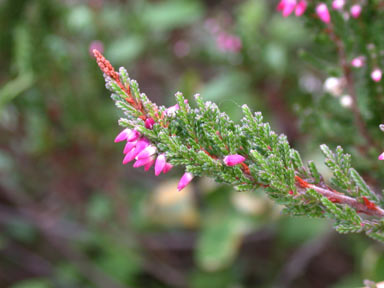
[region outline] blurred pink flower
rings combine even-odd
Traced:
[[[295,11],[295,15],[298,17],[304,14],[306,10],[307,6],[307,2],[304,0],[300,1],[296,6]]]
[[[354,18],[358,18],[360,15],[362,11],[362,9],[361,5],[357,4],[356,4],[354,5],[350,8],[351,17],[352,16]]]
[[[327,5],[324,3],[320,3],[316,8],[316,13],[321,21],[327,24],[330,23],[331,19]]]
[[[364,57],[362,56],[358,56],[360,57],[357,57],[353,59],[352,58],[351,64],[353,67],[358,68],[362,68],[360,67],[364,66]]]
[[[332,8],[335,10],[342,10],[345,4],[345,0],[334,0],[332,3]]]
[[[105,52],[104,51],[104,46],[102,42],[98,40],[95,40],[91,42],[89,46],[89,53],[92,57],[93,55],[93,50],[95,49],[99,51],[101,53]]]
[[[287,17],[295,10],[297,2],[296,0],[281,0],[278,5],[277,8],[277,10],[282,12],[282,16],[285,17]]]
[[[231,52],[236,53],[240,51],[242,47],[242,42],[239,37],[229,34],[225,32],[222,32],[217,36],[216,41],[218,47],[221,51],[226,52]]]
[[[381,81],[382,76],[382,72],[381,69],[377,68],[373,70],[371,74],[371,77],[373,81],[377,82]]]

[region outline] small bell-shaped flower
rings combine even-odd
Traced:
[[[155,167],[155,174],[156,176],[160,175],[164,168],[166,164],[166,158],[164,154],[160,154],[157,158],[156,160]]]
[[[186,187],[192,180],[194,178],[193,174],[189,172],[185,172],[183,176],[181,178],[178,184],[177,188],[179,191]]]
[[[330,13],[329,13],[327,5],[325,3],[321,3],[317,5],[316,9],[316,13],[321,21],[327,24],[329,24],[331,20]]]
[[[153,155],[157,152],[157,148],[155,146],[151,145],[149,145],[139,153],[137,154],[136,159],[139,160],[147,158]]]
[[[133,129],[130,129],[126,128],[117,135],[114,141],[115,143],[120,142],[125,140],[131,142],[129,141],[134,141],[138,139],[140,137],[140,133],[137,131]]]
[[[225,157],[224,158],[223,160],[226,165],[229,166],[234,166],[241,163],[245,161],[245,157],[242,156],[237,154],[233,154],[235,155],[229,155]]]

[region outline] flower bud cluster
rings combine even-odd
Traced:
[[[138,131],[134,129],[130,129],[126,128],[117,135],[115,139],[115,143],[123,141],[127,141],[125,146],[123,152],[125,156],[123,160],[123,164],[126,164],[134,160],[136,160],[133,166],[135,168],[139,167],[144,166],[144,170],[147,171],[155,164],[155,175],[158,176],[161,172],[166,173],[172,168],[172,165],[166,161],[166,158],[164,154],[158,154],[157,148],[145,137],[141,135]],[[149,129],[152,129],[154,122],[153,118],[152,121],[146,121],[146,127]],[[147,127],[147,123],[151,123],[149,124],[152,125]]]

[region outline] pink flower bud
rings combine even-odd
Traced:
[[[139,160],[147,158],[151,156],[157,152],[157,148],[155,146],[151,145],[149,146],[148,146],[139,153],[137,154],[136,159],[137,160]]]
[[[134,163],[133,167],[136,168],[147,165],[147,164],[149,165],[150,164],[149,168],[147,170],[153,165],[155,158],[154,156],[150,156],[152,157],[142,158],[144,159],[139,159]]]
[[[178,191],[182,190],[184,188],[191,182],[194,177],[192,173],[186,172],[185,172],[183,176],[181,178],[179,182],[177,187]]]
[[[150,161],[146,164],[144,166],[144,170],[147,171],[152,167],[155,162],[155,158],[153,157],[151,161]]]
[[[281,0],[277,7],[277,10],[282,12],[283,17],[288,17],[294,10],[296,6],[297,2],[296,0]]]
[[[137,141],[133,141],[131,142],[127,142],[124,148],[123,153],[126,154],[132,150],[132,149],[136,147],[137,143]]]
[[[245,161],[245,157],[242,156],[237,154],[233,154],[235,155],[229,155],[225,157],[224,158],[224,163],[228,166],[234,166]]]
[[[384,160],[384,152],[380,154],[378,158],[378,160]]]
[[[332,8],[335,10],[342,10],[344,5],[345,5],[345,0],[334,0],[332,3]]]
[[[356,68],[362,68],[360,67],[364,66],[364,58],[361,56],[355,58],[351,61],[351,65]]]
[[[160,175],[160,174],[163,170],[165,166],[166,162],[166,158],[164,154],[160,154],[157,158],[156,160],[155,167],[155,174],[156,176]]]
[[[122,163],[125,165],[126,164],[133,160],[136,157],[137,153],[135,150],[137,149],[133,149],[127,153],[124,158]]]
[[[371,77],[373,81],[377,82],[381,81],[382,75],[382,71],[378,68],[377,68],[373,70],[371,74]]]
[[[322,22],[326,23],[326,24],[330,23],[331,19],[327,6],[325,3],[320,3],[316,8],[316,13]]]
[[[144,137],[142,138],[138,141],[137,142],[135,151],[136,153],[135,157],[136,156],[146,148],[150,145],[150,141],[146,138]]]
[[[305,0],[301,0],[303,1],[300,1],[297,5],[295,9],[295,15],[298,17],[304,14],[307,7],[307,2]]]
[[[145,121],[145,127],[148,129],[152,130],[153,126],[155,123],[154,119],[150,118],[147,118]]]
[[[358,18],[360,15],[362,11],[362,7],[358,4],[354,4],[356,5],[353,5],[350,9],[351,16],[354,18]]]
[[[127,139],[128,132],[129,133],[133,130],[126,128],[117,135],[114,141],[115,143],[123,141]]]
[[[126,128],[117,135],[114,141],[115,143],[120,142],[126,140],[130,142],[133,141],[137,140],[140,136],[140,133],[137,131],[133,129],[130,129]]]
[[[164,168],[162,172],[165,174],[170,171],[173,167],[173,165],[169,163],[165,163],[165,164]]]
[[[135,141],[141,136],[139,132],[133,129],[127,134],[127,139],[126,139],[128,142]]]

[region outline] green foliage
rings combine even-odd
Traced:
[[[345,20],[335,11],[331,10],[334,28],[346,48],[346,62],[361,54],[366,57],[365,67],[351,70],[357,94],[357,104],[368,132],[379,148],[367,144],[355,125],[352,110],[339,104],[341,98],[323,92],[322,83],[328,76],[343,77],[336,50],[324,24],[315,17],[315,1],[309,1],[309,10],[301,17],[284,18],[274,9],[278,1],[256,0],[215,2],[198,0],[168,1],[92,1],[3,0],[0,5],[0,41],[0,217],[0,287],[26,286],[31,287],[158,287],[268,287],[283,286],[307,287],[309,282],[326,287],[360,287],[363,279],[382,281],[383,261],[380,245],[367,237],[356,235],[334,235],[326,242],[329,219],[312,219],[329,216],[339,232],[368,232],[371,238],[383,239],[381,221],[364,213],[358,213],[344,204],[329,202],[311,190],[307,192],[292,181],[296,175],[311,184],[345,193],[363,204],[363,197],[382,206],[381,193],[384,176],[384,166],[377,160],[383,135],[376,127],[383,122],[382,83],[374,83],[370,78],[371,69],[382,62],[382,10],[376,1],[364,2],[361,18]],[[149,132],[137,118],[141,114],[124,101],[125,94],[115,89],[112,98],[122,112],[118,114],[105,95],[100,75],[88,50],[93,40],[100,40],[106,55],[115,66],[125,65],[144,91],[159,104],[174,105],[173,92],[180,90],[190,102],[185,111],[163,120],[171,122],[167,129],[158,124]],[[111,140],[118,130],[113,121],[119,116],[122,127],[136,128],[157,144],[159,150],[168,153],[172,163],[231,185],[216,185],[204,178],[193,182],[193,188],[176,193],[174,179],[183,173],[177,169],[157,178],[120,164],[121,154]],[[317,157],[320,143],[335,147],[340,144],[352,157],[349,172],[334,150],[336,172],[332,179]],[[217,46],[217,36],[207,26],[210,21],[219,27],[219,31],[239,36],[243,45],[238,53],[224,52]],[[157,112],[125,70],[120,69],[121,83],[131,86],[136,99],[143,102],[147,113],[157,119],[167,107],[159,106]],[[321,249],[317,255],[305,254],[308,261],[292,283],[278,283],[304,247],[314,251]],[[235,178],[245,174],[242,166],[226,167],[222,161],[223,156],[237,153],[247,157],[246,163],[254,180]],[[263,111],[264,118],[251,131],[245,126],[246,116],[242,114],[242,103],[247,103],[250,111]],[[220,156],[214,160],[200,150],[202,145],[207,150]],[[266,190],[270,198],[284,206],[274,205],[262,195],[261,190]],[[271,128],[287,135],[292,149],[285,138],[271,132]],[[197,90],[202,96],[191,100]],[[251,120],[262,115],[250,113]],[[218,138],[215,130],[226,132]],[[281,213],[301,216],[288,218]],[[215,270],[208,270],[212,262]]]

